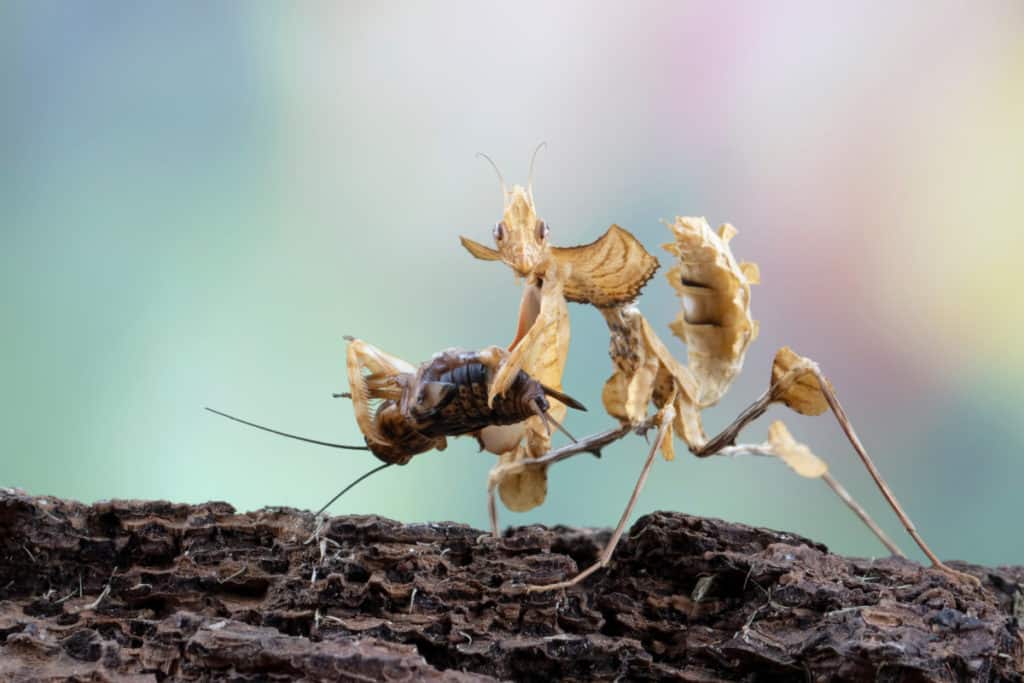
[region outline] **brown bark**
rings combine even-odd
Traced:
[[[7,490],[0,492],[0,679],[157,680],[435,680],[666,679],[692,681],[739,680],[1023,680],[1024,568],[957,567],[982,579],[980,589],[907,561],[850,559],[829,554],[823,546],[795,535],[672,513],[657,513],[640,518],[619,548],[610,567],[569,591],[527,594],[524,584],[562,580],[595,558],[608,532],[536,527],[511,528],[500,541],[458,523],[406,525],[376,517],[332,517],[315,537],[312,514],[289,509],[267,509],[240,515],[224,502],[192,506],[162,502],[116,501],[89,506]]]

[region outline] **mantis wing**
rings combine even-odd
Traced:
[[[568,275],[563,283],[565,297],[568,301],[606,307],[624,304],[634,300],[658,269],[659,263],[630,232],[617,225],[612,225],[605,234],[590,244],[568,247],[550,247],[551,256],[566,268]],[[477,259],[489,261],[501,260],[500,252],[468,238],[459,237],[463,247]]]
[[[676,240],[662,246],[676,257],[676,264],[666,275],[682,301],[683,309],[670,326],[675,335],[687,345],[689,368],[699,385],[701,393],[694,398],[702,409],[715,404],[725,392],[741,369],[747,348],[756,337],[758,328],[750,313],[750,286],[759,282],[757,265],[750,263],[737,263],[727,243],[737,232],[731,225],[723,224],[717,232],[712,230],[704,218],[678,217],[670,227]]]
[[[592,243],[573,247],[551,247],[552,257],[562,265],[572,267],[564,283],[564,294],[566,299],[577,303],[587,303],[600,307],[606,307],[624,304],[634,300],[659,267],[659,263],[630,232],[617,225],[612,225],[605,234]]]

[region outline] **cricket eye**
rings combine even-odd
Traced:
[[[504,225],[501,221],[495,224],[493,230],[493,234],[496,241],[499,242],[503,240],[505,236],[505,230]]]
[[[537,236],[538,240],[542,241],[546,239],[550,231],[548,226],[544,220],[538,220],[537,225]]]

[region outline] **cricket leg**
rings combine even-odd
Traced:
[[[850,421],[830,384],[819,368],[815,366],[812,371],[820,384],[821,389],[833,413],[851,444],[878,487],[912,538],[932,563],[934,568],[942,571],[956,578],[965,580],[975,585],[980,585],[980,580],[973,576],[953,569],[944,564],[929,548],[879,472],[857,435]]]
[[[670,431],[672,422],[674,418],[674,408],[667,405],[659,420],[660,424],[657,437],[651,447],[631,496],[616,528],[597,561],[571,579],[547,585],[532,585],[528,587],[528,592],[542,592],[567,588],[577,584],[609,563],[624,531],[626,525],[650,472],[657,454],[665,438],[672,438]]]

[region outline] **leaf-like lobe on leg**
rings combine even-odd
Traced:
[[[801,476],[809,478],[821,478],[828,470],[827,464],[813,453],[807,446],[796,441],[792,436],[782,421],[774,421],[769,428],[769,443],[776,454],[781,459],[792,469]]]
[[[810,360],[797,354],[788,347],[782,347],[776,354],[772,365],[771,384],[774,400],[782,402],[797,413],[814,416],[821,415],[830,408],[819,381],[814,372],[816,364]]]

